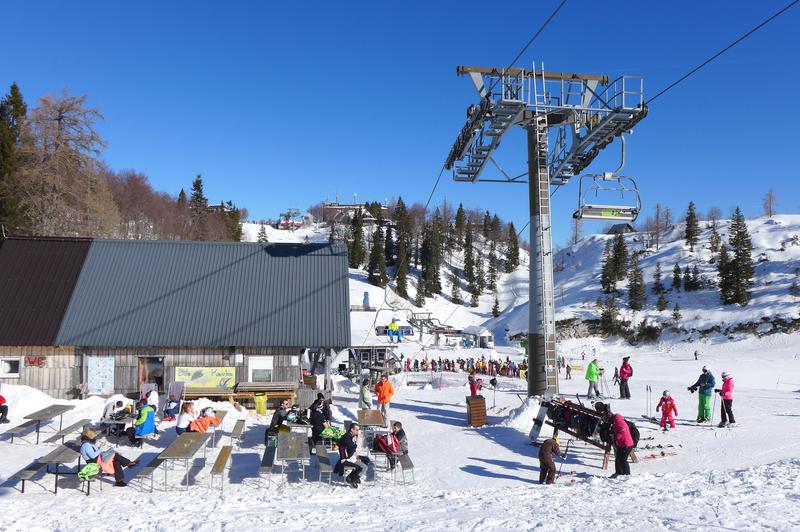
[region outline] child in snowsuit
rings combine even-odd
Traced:
[[[662,418],[659,426],[664,430],[668,430],[666,426],[667,421],[669,421],[670,426],[673,430],[675,427],[675,423],[673,415],[677,416],[678,415],[676,406],[674,400],[671,396],[669,391],[665,390],[656,408],[657,413],[660,409],[662,412]]]
[[[540,447],[538,455],[540,464],[540,469],[539,484],[553,484],[554,482],[557,470],[552,455],[561,456],[558,437],[553,437],[545,440]]]

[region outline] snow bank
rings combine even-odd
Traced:
[[[534,425],[533,420],[538,413],[541,400],[537,397],[528,397],[522,405],[510,411],[508,415],[500,424],[503,426],[514,428],[528,434]]]

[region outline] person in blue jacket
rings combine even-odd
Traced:
[[[701,375],[696,382],[687,389],[692,393],[699,390],[698,415],[697,422],[700,423],[710,421],[712,416],[711,407],[711,398],[714,391],[715,382],[715,378],[707,367],[703,366]]]
[[[131,468],[138,465],[138,460],[130,460],[112,450],[106,450],[100,447],[96,442],[97,433],[94,429],[85,428],[81,436],[81,446],[79,451],[83,459],[88,463],[98,463],[98,457],[107,454],[105,462],[111,462],[114,468],[115,486],[122,487],[126,486],[124,475],[123,468]]]
[[[141,446],[142,438],[147,435],[156,433],[155,418],[155,413],[152,406],[148,404],[146,399],[142,399],[137,403],[138,411],[138,417],[133,427],[129,429],[129,438],[132,445]]]

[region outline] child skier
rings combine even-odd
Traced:
[[[657,413],[660,409],[662,412],[662,418],[659,426],[665,431],[669,430],[666,425],[669,420],[670,428],[675,429],[675,423],[673,413],[676,417],[678,415],[676,406],[674,400],[671,396],[669,391],[665,390],[656,408]]]

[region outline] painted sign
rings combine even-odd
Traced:
[[[115,362],[113,356],[86,356],[87,376],[87,390],[89,395],[109,395],[114,393],[114,378]]]
[[[25,356],[25,366],[28,367],[40,367],[40,368],[45,366],[46,358],[45,356]]]
[[[231,389],[234,387],[236,380],[236,367],[175,367],[175,381],[184,381],[186,389],[199,388],[208,388]]]

